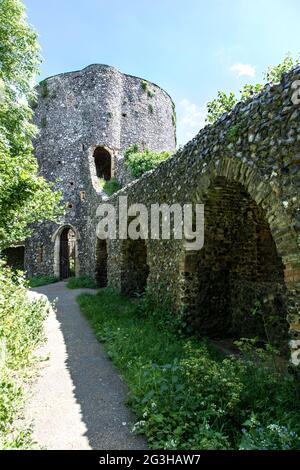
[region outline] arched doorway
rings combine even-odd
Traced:
[[[107,285],[107,259],[108,255],[107,250],[107,241],[105,240],[97,239],[96,246],[96,279],[100,287],[106,287]]]
[[[189,320],[198,335],[219,339],[236,339],[242,337],[257,337],[269,341],[283,349],[287,347],[288,329],[286,305],[286,289],[284,279],[284,268],[282,260],[278,254],[264,211],[251,197],[242,184],[230,180],[220,175],[212,180],[205,196],[205,237],[203,249],[197,252],[189,252],[185,254],[183,273],[184,279],[183,299]]]
[[[147,280],[149,273],[149,267],[147,263],[147,247],[145,241],[141,239],[135,240],[127,239],[129,240],[124,241],[122,247],[122,258],[121,281],[121,292],[127,295],[132,296],[137,294],[141,294],[144,292],[147,285]]]
[[[105,148],[101,147],[97,147],[94,152],[94,156],[93,154],[95,164],[96,172],[96,174],[98,178],[102,178],[106,181],[110,180],[112,176],[112,162],[111,155]]]
[[[58,232],[56,236],[55,243],[55,263],[54,267],[55,275],[61,279],[66,279],[76,275],[77,268],[76,263],[76,235],[74,230],[70,226],[66,226],[61,228]]]

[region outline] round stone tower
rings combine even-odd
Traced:
[[[25,267],[29,276],[40,274],[57,276],[63,278],[72,275],[89,274],[93,275],[95,270],[95,243],[96,209],[104,194],[99,182],[99,178],[106,180],[115,177],[122,186],[132,179],[123,162],[123,153],[126,148],[134,144],[157,151],[174,151],[176,144],[176,137],[174,105],[169,95],[158,86],[148,81],[132,76],[120,73],[117,69],[104,65],[91,65],[81,71],[61,74],[44,80],[37,88],[38,99],[35,108],[34,122],[40,130],[34,142],[35,154],[38,160],[40,172],[46,179],[55,183],[55,189],[61,190],[66,211],[59,225],[47,222],[34,227],[33,237],[26,242],[25,257]]]

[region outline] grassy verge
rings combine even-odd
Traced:
[[[58,282],[59,280],[58,278],[51,276],[35,276],[28,279],[29,285],[30,287],[35,288],[33,287],[38,287],[54,283]]]
[[[69,278],[67,283],[67,287],[71,289],[83,288],[87,288],[96,289],[99,287],[96,281],[90,277],[88,276],[80,276],[78,277],[73,277]]]
[[[181,449],[300,449],[300,414],[299,379],[290,373],[283,367],[279,370],[268,352],[252,348],[249,341],[244,341],[244,358],[222,357],[207,342],[185,337],[177,333],[179,323],[177,317],[173,323],[163,306],[154,308],[147,297],[141,300],[131,300],[110,289],[101,289],[95,297],[84,293],[78,297],[79,306],[91,323],[99,341],[103,342],[109,356],[122,372],[130,390],[129,403],[138,419],[134,426],[134,431],[146,434],[150,448]]]
[[[32,374],[35,362],[33,355],[34,350],[42,340],[42,332],[46,311],[44,301],[30,301],[27,292],[27,285],[21,273],[14,273],[1,263],[0,268],[0,449],[24,449],[31,448],[30,432],[25,429],[20,429],[20,425],[16,426],[16,420],[22,416],[22,408],[24,397],[23,388],[25,383]]]

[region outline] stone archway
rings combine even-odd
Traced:
[[[144,239],[133,240],[129,239],[122,243],[121,279],[121,293],[131,296],[138,294],[142,294],[146,289],[149,272],[149,267],[147,263],[147,246]]]
[[[292,318],[296,313],[294,300],[297,295],[297,265],[293,266],[292,262],[299,250],[296,235],[274,188],[267,181],[263,181],[256,170],[248,167],[238,160],[226,158],[210,165],[199,179],[199,188],[195,195],[195,202],[205,202],[205,236],[204,247],[201,251],[184,253],[181,264],[182,292],[181,300],[186,307],[190,320],[194,327],[201,334],[217,338],[235,338],[245,336],[266,336],[284,350],[288,348],[288,328],[293,341],[289,345],[297,347],[299,338],[293,329]]]
[[[68,224],[58,228],[51,239],[54,243],[54,276],[60,279],[65,279],[72,276],[79,276],[78,245],[79,236],[78,233],[72,225]]]
[[[96,172],[96,174],[98,178],[102,178],[106,181],[110,180],[112,176],[112,158],[110,152],[103,147],[96,147],[93,154]]]

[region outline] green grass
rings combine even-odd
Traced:
[[[138,417],[133,429],[146,435],[150,447],[156,449],[279,449],[300,448],[300,414],[299,379],[288,372],[284,367],[279,371],[270,358],[270,354],[262,350],[253,350],[245,340],[243,359],[221,356],[208,342],[186,337],[177,333],[179,321],[176,317],[172,326],[171,314],[167,315],[163,305],[153,308],[147,298],[139,300],[129,299],[110,289],[100,289],[95,297],[84,293],[78,297],[80,307],[92,325],[99,341],[103,342],[108,355],[122,372],[130,391],[128,402]]]
[[[121,185],[120,184],[115,178],[111,178],[111,179],[107,181],[102,178],[99,179],[100,186],[106,193],[109,197],[110,196],[121,189]]]
[[[56,277],[52,276],[36,276],[28,278],[29,286],[33,288],[42,286],[58,282],[60,280]]]
[[[67,283],[67,287],[71,289],[83,288],[87,288],[96,289],[99,287],[94,279],[88,276],[81,276],[77,277],[73,277],[69,278]]]

